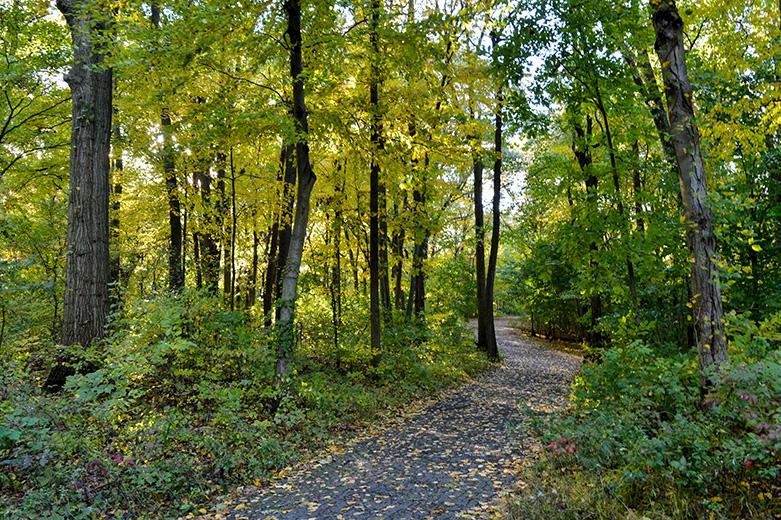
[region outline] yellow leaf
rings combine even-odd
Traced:
[[[752,244],[751,247],[754,251],[758,252],[762,251],[762,247],[757,244]]]
[[[202,508],[198,510],[201,514],[206,514],[209,512],[206,509]]]
[[[714,502],[722,502],[722,498],[717,496],[715,497],[713,497],[710,499]]]

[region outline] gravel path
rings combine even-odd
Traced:
[[[408,415],[400,422],[371,437],[361,440],[254,495],[246,495],[228,518],[256,520],[339,520],[343,519],[444,520],[478,517],[496,501],[501,490],[510,489],[532,443],[518,405],[523,401],[540,413],[546,413],[562,403],[581,361],[580,357],[544,348],[542,343],[514,333],[508,319],[496,319],[497,340],[504,359],[503,364],[478,381],[462,386],[441,399]]]

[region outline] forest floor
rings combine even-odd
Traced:
[[[574,377],[581,365],[581,357],[549,348],[544,341],[522,335],[513,330],[511,317],[496,319],[497,341],[504,361],[479,378],[455,389],[435,401],[427,402],[359,437],[334,446],[322,456],[290,470],[287,477],[277,478],[267,487],[245,487],[220,504],[218,513],[202,518],[226,518],[238,520],[337,520],[351,518],[402,520],[443,520],[493,516],[501,507],[501,496],[516,489],[519,474],[531,459],[537,447],[528,429],[529,418],[520,408],[526,404],[535,415],[548,415],[564,404]]]

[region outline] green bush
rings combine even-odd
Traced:
[[[114,315],[111,336],[86,352],[95,371],[70,377],[63,392],[52,396],[39,391],[43,371],[30,363],[29,352],[52,352],[46,345],[6,348],[2,353],[5,370],[0,375],[0,517],[11,519],[98,518],[110,514],[135,518],[179,517],[201,508],[228,486],[263,481],[295,459],[322,449],[336,434],[359,425],[416,397],[461,380],[487,366],[484,356],[476,352],[462,321],[451,313],[427,317],[426,323],[397,323],[385,329],[381,362],[372,366],[367,333],[360,325],[366,318],[360,298],[345,299],[340,339],[335,345],[329,315],[314,295],[302,299],[294,371],[282,392],[274,382],[275,345],[273,332],[262,328],[245,314],[227,311],[209,294],[189,290],[178,296],[163,294],[129,303]]]
[[[535,469],[536,475],[524,498],[514,505],[513,518],[539,518],[555,504],[570,511],[599,511],[597,518],[612,518],[627,508],[654,518],[711,518],[774,518],[781,514],[781,506],[771,498],[778,496],[781,471],[781,352],[778,348],[778,320],[772,317],[758,324],[745,317],[731,316],[728,321],[732,364],[715,374],[719,384],[701,405],[696,353],[681,354],[637,341],[605,351],[600,364],[586,364],[574,389],[572,406],[566,413],[544,424],[534,420],[547,455]],[[553,499],[550,490],[560,490]],[[570,491],[562,491],[568,481]]]

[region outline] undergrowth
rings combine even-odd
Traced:
[[[735,314],[728,317],[731,364],[717,372],[718,388],[701,404],[696,353],[682,353],[637,341],[605,351],[600,364],[587,364],[576,384],[570,408],[545,422],[530,414],[543,448],[543,454],[521,479],[519,495],[509,501],[508,518],[521,520],[632,519],[781,519],[781,316],[776,316],[759,323]]]
[[[488,363],[478,354],[462,322],[451,315],[429,316],[426,324],[399,325],[386,331],[382,362],[375,368],[370,362],[367,337],[356,327],[338,341],[316,332],[327,327],[315,313],[303,321],[293,375],[283,392],[274,386],[274,335],[243,313],[225,311],[210,297],[191,291],[180,297],[161,296],[133,304],[115,314],[109,339],[88,352],[95,371],[70,378],[63,393],[50,395],[39,390],[55,348],[41,344],[8,344],[1,353],[4,369],[0,377],[0,515],[4,519],[176,518],[203,508],[232,485],[265,483],[284,467],[323,448],[338,434],[360,428],[385,410],[395,409],[414,398],[435,392],[485,368]]]

